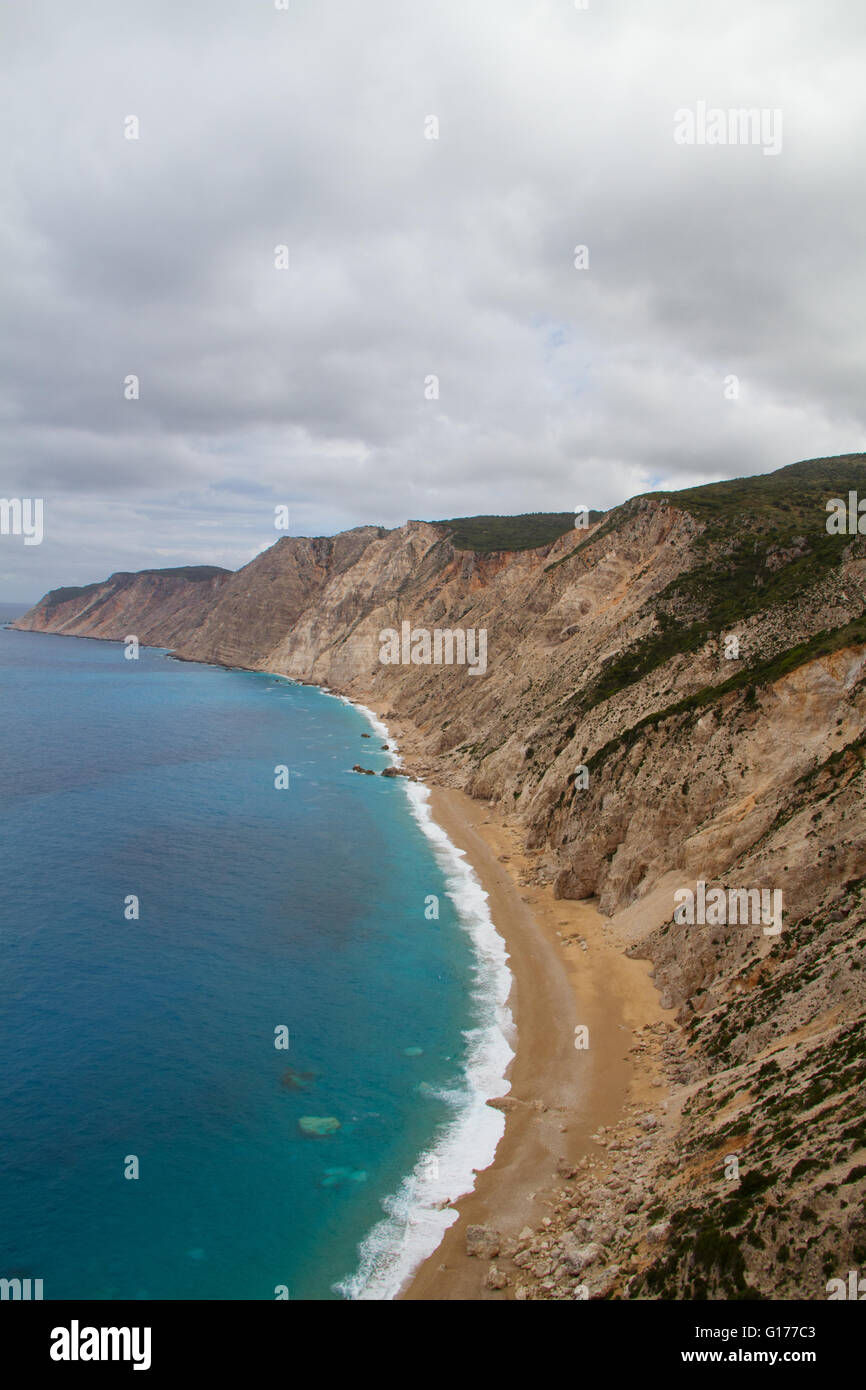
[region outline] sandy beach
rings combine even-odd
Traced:
[[[514,1297],[513,1287],[496,1290],[486,1287],[487,1261],[466,1253],[466,1227],[476,1224],[491,1227],[513,1242],[525,1227],[538,1228],[564,1182],[557,1169],[574,1169],[584,1157],[603,1164],[605,1151],[591,1138],[602,1127],[622,1123],[627,1105],[664,1104],[658,1074],[651,1062],[630,1052],[638,1029],[671,1019],[660,1005],[647,962],[626,958],[622,936],[592,903],[555,899],[551,884],[537,882],[540,854],[524,851],[520,823],[457,789],[439,786],[422,735],[408,722],[386,716],[381,708],[374,711],[387,722],[406,765],[431,788],[431,810],[436,821],[465,854],[488,894],[492,920],[506,943],[513,980],[510,1004],[516,1027],[516,1054],[509,1071],[510,1091],[502,1104],[507,1124],[492,1164],[478,1174],[475,1189],[454,1204],[459,1215],[435,1252],[420,1267],[399,1297],[412,1300],[506,1300]],[[575,1048],[575,1028],[588,1028],[589,1047]]]

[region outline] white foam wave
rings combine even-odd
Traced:
[[[487,1100],[507,1093],[511,1088],[505,1074],[513,1057],[514,1027],[507,1003],[512,983],[506,948],[491,919],[487,894],[464,854],[433,819],[428,786],[408,781],[403,782],[412,814],[430,843],[463,929],[470,935],[474,956],[472,1002],[477,1025],[465,1033],[467,1057],[462,1085],[440,1095],[452,1108],[453,1116],[395,1193],[384,1200],[385,1217],[368,1234],[360,1246],[358,1269],[335,1288],[352,1300],[389,1300],[396,1297],[422,1262],[433,1253],[458,1214],[447,1205],[474,1189],[476,1170],[484,1169],[492,1162],[505,1126],[504,1114],[486,1104]],[[402,766],[402,760],[385,724],[369,709],[339,695],[366,716],[375,731],[388,743],[393,766]]]

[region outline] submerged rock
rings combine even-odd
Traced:
[[[325,1136],[335,1133],[341,1126],[340,1121],[334,1117],[326,1117],[304,1116],[299,1119],[298,1124],[303,1134],[314,1136]]]
[[[304,1089],[315,1077],[315,1073],[302,1071],[289,1067],[283,1072],[280,1080],[283,1087],[290,1090]]]
[[[347,1181],[361,1183],[367,1181],[367,1172],[363,1170],[354,1170],[348,1167],[325,1168],[320,1186],[325,1187],[336,1187]]]

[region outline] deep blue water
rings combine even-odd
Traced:
[[[155,648],[127,661],[119,644],[0,630],[0,1275],[43,1278],[45,1298],[273,1299],[280,1284],[295,1298],[334,1299],[334,1283],[358,1267],[358,1242],[382,1215],[382,1203],[454,1114],[442,1091],[459,1087],[473,1014],[473,953],[428,840],[409,812],[405,784],[352,774],[353,762],[380,769],[390,760],[362,714],[326,694],[263,675],[180,663]],[[341,1127],[329,1136],[307,1137],[298,1124],[304,1116],[335,1118]],[[125,920],[123,903],[130,893],[140,898],[140,920]],[[290,768],[290,790],[274,789],[277,764]],[[440,920],[425,919],[426,895],[440,897]],[[289,1028],[289,1052],[273,1047],[278,1025]],[[138,1180],[123,1176],[130,1154],[140,1161]]]

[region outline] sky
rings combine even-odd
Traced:
[[[607,508],[636,493],[770,471],[800,459],[866,449],[864,183],[866,10],[848,0],[587,0],[223,0],[30,0],[3,8],[0,24],[0,183],[0,498],[43,499],[43,541],[0,533],[0,597],[29,603],[53,586],[97,581],[114,570],[189,564],[243,565],[277,538],[275,507],[289,507],[289,535],[327,535],[357,525],[491,513]],[[764,126],[732,126],[723,144],[711,112],[760,111]]]

